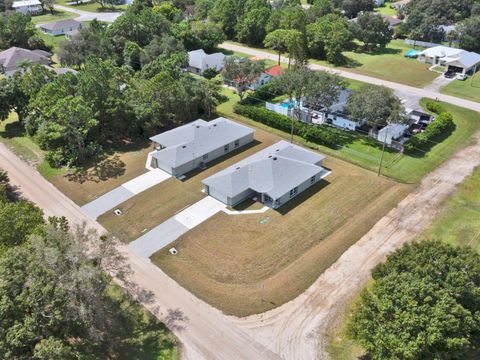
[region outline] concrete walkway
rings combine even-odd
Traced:
[[[81,208],[87,215],[93,219],[97,219],[102,214],[110,210],[136,195],[162,182],[171,177],[169,174],[159,169],[153,169],[144,174],[137,177],[125,183],[85,205]]]
[[[193,228],[197,226],[215,214],[225,209],[226,206],[222,203],[211,197],[207,197],[190,206],[151,230],[133,242],[129,244],[130,249],[142,257],[148,258],[156,252],[168,245]]]
[[[82,22],[87,21],[91,21],[95,19],[99,21],[106,22],[114,22],[118,17],[122,15],[122,12],[104,12],[98,13],[75,9],[74,7],[70,7],[59,5],[54,5],[54,8],[57,10],[73,13],[80,16],[74,19]]]

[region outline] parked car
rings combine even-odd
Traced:
[[[456,75],[456,73],[452,71],[448,71],[444,73],[445,78],[449,78],[450,79],[455,77]]]
[[[463,81],[467,79],[468,76],[465,74],[458,74],[456,78],[459,80]]]

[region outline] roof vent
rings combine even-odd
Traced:
[[[273,157],[274,162],[276,159],[277,161],[277,157]]]
[[[186,145],[183,145],[182,148],[186,148]]]
[[[196,128],[200,128],[200,126],[198,125],[196,125]]]
[[[268,158],[272,158],[272,155],[269,155]]]
[[[281,149],[277,149],[275,151],[277,152]]]
[[[236,166],[236,170],[239,170],[240,169],[239,165],[237,168]]]
[[[212,125],[215,127],[218,125],[216,124]]]

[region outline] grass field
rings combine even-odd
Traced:
[[[477,72],[473,77],[469,77],[464,81],[455,80],[451,82],[446,86],[440,89],[440,92],[446,94],[459,97],[478,102],[480,102],[480,72]]]
[[[392,2],[385,2],[384,6],[378,7],[374,9],[375,12],[386,15],[393,16],[397,14],[397,10],[391,7]]]
[[[279,140],[276,136],[258,130],[255,135],[255,143],[210,163],[206,170],[192,173],[183,182],[173,177],[151,188],[120,205],[123,215],[119,217],[110,212],[99,217],[98,221],[118,238],[125,242],[133,241],[141,235],[144,229],[150,229],[163,222],[181,210],[206,196],[201,191],[203,187],[201,181],[207,177],[274,143]]]
[[[364,234],[401,199],[411,190],[410,186],[400,184],[335,158],[327,158],[323,165],[333,171],[326,179],[289,202],[277,211],[269,210],[265,213],[244,215],[230,215],[219,213],[187,233],[172,244],[179,251],[176,256],[169,255],[168,249],[162,250],[152,256],[151,260],[183,286],[198,296],[226,313],[241,316],[262,312],[285,303],[301,293],[348,248]]]
[[[423,176],[437,167],[457,151],[468,144],[471,137],[480,127],[480,115],[476,112],[449,104],[443,103],[444,107],[453,114],[456,129],[445,139],[436,139],[439,143],[434,145],[427,153],[420,153],[415,156],[403,155],[391,150],[385,152],[382,174],[400,181],[410,183],[418,182]],[[339,149],[334,149],[308,142],[300,137],[296,136],[295,141],[301,144],[318,150],[326,154],[335,156],[374,171],[378,169],[381,155],[381,146],[371,138],[361,138],[345,144]],[[238,100],[238,96],[228,89],[223,89],[223,93],[230,99],[222,104],[217,108],[219,113],[251,126],[256,126],[288,139],[290,135],[284,132],[271,128],[247,118],[233,113],[233,107]],[[422,104],[426,103],[427,99],[422,99]]]
[[[33,24],[42,24],[56,21],[74,18],[78,17],[79,15],[69,12],[62,11],[58,10],[55,10],[53,14],[50,13],[46,13],[42,15],[33,16],[32,15],[31,20]]]
[[[432,225],[422,236],[422,238],[429,239],[438,239],[454,245],[470,246],[478,252],[480,252],[480,168],[478,168],[465,182],[461,184],[454,195],[444,204],[443,208]]]
[[[409,59],[404,57],[404,53],[413,48],[409,45],[405,44],[403,40],[395,39],[383,49],[378,49],[373,52],[352,51],[344,52],[345,60],[345,64],[340,66],[336,66],[323,60],[309,59],[310,63],[317,64],[328,67],[335,67],[357,73],[412,86],[423,88],[441,74],[433,72],[428,70],[428,65],[420,62],[415,59]],[[260,50],[275,54],[279,54],[275,51],[261,48]],[[243,46],[247,46],[240,43],[230,42],[234,44]],[[282,55],[287,56],[287,54]]]
[[[38,29],[37,32],[37,36],[43,39],[44,40],[46,45],[51,47],[53,52],[53,53],[57,53],[61,43],[66,40],[65,35],[63,35],[55,36],[43,33],[43,32]]]

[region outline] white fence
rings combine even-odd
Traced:
[[[283,107],[279,104],[275,104],[267,102],[266,103],[265,105],[267,110],[270,110],[280,114],[288,116],[288,107]]]
[[[417,40],[417,41],[410,39],[405,39],[405,43],[413,46],[414,44],[417,46],[426,47],[424,48],[429,48],[437,46],[441,46],[441,44],[432,43],[428,42],[420,41]]]

